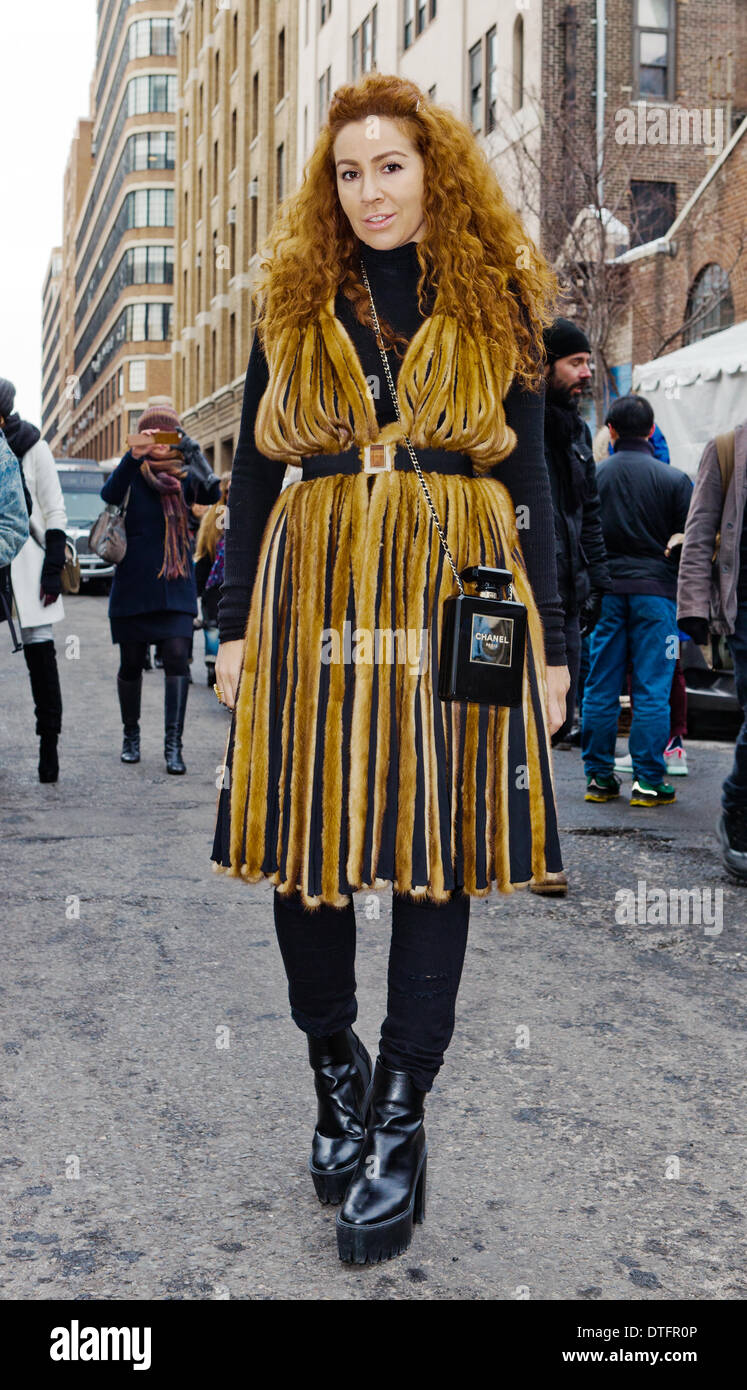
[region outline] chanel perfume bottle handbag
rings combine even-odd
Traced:
[[[468,567],[458,573],[435,509],[411,440],[405,436],[405,443],[427,500],[444,552],[451,567],[459,593],[446,599],[443,606],[441,646],[439,654],[439,697],[445,701],[465,701],[489,705],[513,707],[521,703],[527,624],[527,608],[513,598],[512,575],[509,570],[482,566]],[[380,327],[365,267],[361,262],[362,278],[369,297],[378,346],[397,418],[401,419],[396,391],[381,337]],[[467,594],[464,583],[477,585],[477,594]]]

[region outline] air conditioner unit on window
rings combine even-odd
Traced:
[[[234,224],[236,221],[236,207],[228,208],[227,217],[227,222],[230,224]]]
[[[248,194],[249,198],[257,198],[259,194],[258,182],[258,178],[256,177],[250,181],[248,188]]]

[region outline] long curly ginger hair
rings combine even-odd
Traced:
[[[558,289],[557,278],[511,208],[484,153],[466,124],[432,101],[411,80],[374,73],[335,91],[325,124],[306,166],[302,186],[282,204],[264,248],[253,298],[263,345],[268,322],[277,337],[286,329],[303,329],[340,289],[352,303],[357,319],[372,327],[368,297],[359,275],[359,243],[339,202],[333,142],[345,124],[376,116],[393,119],[414,144],[424,162],[424,235],[417,248],[421,271],[418,288],[421,311],[425,311],[425,286],[436,288],[435,309],[454,317],[463,327],[516,359],[515,376],[529,387],[539,384],[543,362],[542,329],[552,320]],[[398,340],[382,323],[386,346],[393,346]]]

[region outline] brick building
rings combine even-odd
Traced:
[[[91,88],[90,118],[79,122],[65,175],[58,376],[46,376],[42,426],[55,454],[114,462],[123,453],[126,439],[150,395],[171,393],[171,334],[172,330],[174,117],[176,98],[176,65],[172,0],[98,0],[96,66]],[[49,355],[56,328],[52,320],[42,357]]]
[[[197,439],[218,474],[230,470],[238,436],[245,373],[254,326],[250,292],[258,262],[258,247],[268,231],[279,201],[295,186],[296,139],[297,0],[228,0],[219,6],[204,0],[178,0],[176,7],[179,94],[177,124],[177,211],[173,361],[173,397],[186,429]]]
[[[630,251],[623,259],[628,266],[632,312],[632,363],[641,364],[747,319],[747,122],[746,118],[663,238]]]
[[[630,228],[633,245],[663,234],[691,196],[747,112],[747,55],[744,51],[746,6],[739,0],[604,0],[578,0],[573,4],[544,0],[542,102],[547,118],[543,148],[543,234],[546,249],[554,254],[562,242],[571,214],[589,200],[598,157],[603,179],[603,203]],[[681,111],[698,112],[699,119],[686,120]],[[603,90],[597,79],[598,72],[604,72]]]

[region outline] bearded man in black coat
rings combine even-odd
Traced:
[[[566,743],[574,726],[581,654],[581,638],[592,630],[599,617],[603,593],[612,591],[600,518],[600,506],[590,430],[578,411],[580,402],[590,377],[590,343],[581,329],[568,319],[557,318],[544,333],[546,353],[545,450],[554,508],[558,586],[565,614],[565,637],[571,683],[567,696],[567,719],[552,739],[553,746]]]

